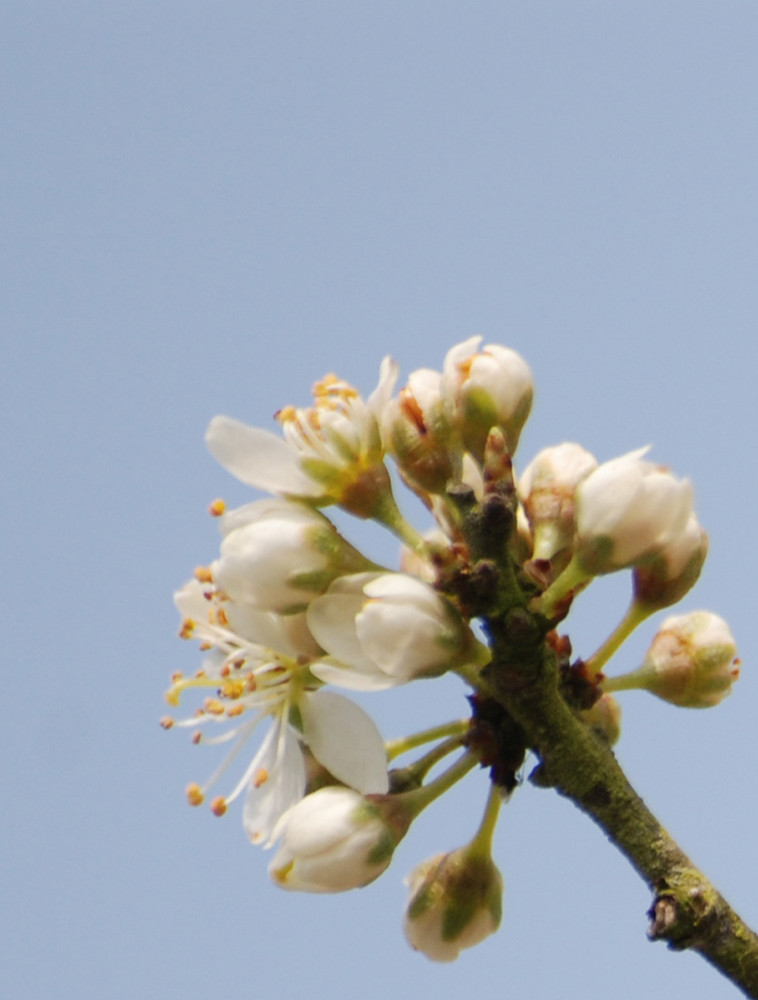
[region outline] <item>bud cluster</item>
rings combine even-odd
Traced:
[[[493,932],[500,922],[503,880],[490,854],[499,806],[517,786],[529,744],[508,708],[507,692],[524,686],[551,662],[563,697],[583,726],[609,745],[621,734],[617,692],[637,688],[682,707],[712,707],[728,694],[738,673],[735,645],[726,622],[709,612],[694,612],[664,620],[641,667],[611,676],[605,669],[635,627],[685,596],[700,575],[708,541],[694,514],[692,485],[648,460],[646,447],[601,463],[581,445],[568,441],[542,450],[517,475],[513,458],[534,397],[531,370],[515,351],[473,338],[450,349],[439,372],[421,368],[396,394],[397,365],[385,358],[376,390],[365,401],[354,387],[332,374],[316,384],[311,408],[284,407],[277,415],[282,436],[223,417],[213,418],[205,440],[213,456],[239,480],[270,495],[228,512],[220,500],[211,505],[221,533],[219,554],[175,594],[183,638],[197,638],[205,658],[193,677],[175,674],[166,697],[172,707],[191,692],[201,699],[188,718],[164,717],[163,726],[188,728],[195,743],[232,745],[210,780],[187,786],[189,803],[199,806],[230,767],[239,766],[237,778],[227,793],[210,799],[211,811],[220,817],[237,797],[243,797],[243,826],[250,841],[276,848],[268,869],[275,885],[322,894],[366,886],[382,873],[417,815],[478,765],[488,769],[490,788],[481,822],[470,843],[420,864],[409,876],[410,896],[403,923],[409,943],[435,961],[449,961]],[[456,673],[468,689],[469,715],[386,743],[369,714],[342,691],[371,692]],[[572,662],[570,640],[556,631],[581,593],[595,578],[617,571],[631,572],[630,608],[599,649]],[[332,505],[382,525],[403,544],[399,568],[375,563],[353,546],[322,510]],[[393,493],[389,462],[429,514],[430,530],[423,536],[402,516]],[[432,769],[452,754],[442,774]]]

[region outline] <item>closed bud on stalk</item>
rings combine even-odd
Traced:
[[[433,494],[442,494],[452,480],[459,478],[460,455],[456,455],[452,442],[453,432],[448,421],[441,391],[442,375],[429,369],[420,369],[409,374],[407,385],[384,406],[381,427],[385,447],[394,457],[404,478],[411,486]]]
[[[739,676],[739,661],[736,656],[735,642],[727,623],[717,615],[706,610],[667,618],[653,640],[641,667],[631,673],[602,681],[604,690],[644,689],[677,706],[692,708],[706,708],[716,705],[731,692],[732,685]]]
[[[586,573],[593,575],[607,573],[631,566],[643,559],[654,555],[673,542],[685,531],[692,509],[692,489],[688,480],[678,480],[663,468],[641,459],[647,449],[641,449],[600,465],[578,484],[575,495],[576,523],[575,557]]]
[[[533,558],[537,560],[550,560],[558,552],[571,545],[575,529],[575,506],[574,495],[577,487],[597,466],[597,460],[585,449],[574,442],[566,442],[559,445],[543,449],[526,468],[519,481],[519,494],[534,534],[534,545]]]
[[[617,700],[611,694],[603,694],[590,709],[581,712],[581,719],[602,739],[610,746],[616,745],[621,733],[621,708]]]
[[[658,610],[675,604],[690,590],[699,577],[708,549],[708,537],[692,513],[682,533],[648,560],[637,565],[633,571],[633,584],[635,600],[653,610]]]
[[[472,631],[456,609],[430,585],[419,579],[400,573],[362,573],[337,579],[323,596],[315,599],[308,608],[307,619],[311,632],[328,655],[311,666],[312,672],[322,680],[355,689],[376,690],[402,684],[417,678],[437,676],[451,669],[468,664],[482,665],[489,661],[490,651],[475,638]]]
[[[378,877],[389,865],[395,848],[406,832],[412,817],[406,817],[396,809],[391,795],[363,796],[350,788],[329,786],[307,795],[283,816],[275,833],[276,837],[281,836],[281,845],[269,866],[269,872],[276,885],[286,889],[319,893],[341,892],[367,885]]]
[[[256,501],[220,517],[220,526],[223,536],[220,558],[212,564],[211,573],[214,583],[234,601],[277,613],[290,614],[303,610],[313,597],[324,592],[338,575],[368,568],[371,564],[339,534],[333,524],[320,513],[303,504],[282,499],[274,498]]]
[[[435,961],[446,962],[455,960],[462,949],[474,946],[498,929],[502,914],[503,878],[488,853],[469,846],[430,859],[417,866],[406,879],[410,889],[410,896],[403,917],[403,929],[410,946]]]
[[[483,459],[488,434],[492,427],[499,427],[504,434],[509,452],[514,455],[521,431],[528,417],[533,397],[533,379],[531,371],[524,360],[517,352],[499,345],[488,345],[480,351],[476,350],[482,338],[477,335],[449,350],[444,362],[442,389],[452,424],[460,434],[465,448],[481,463]]]

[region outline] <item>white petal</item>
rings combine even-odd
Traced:
[[[378,670],[376,666],[371,665],[369,670],[357,669],[353,665],[348,666],[331,657],[324,657],[310,664],[311,672],[322,681],[348,690],[359,691],[375,691],[384,690],[398,685],[403,682],[403,678],[394,678]]]
[[[334,692],[319,691],[310,695],[302,705],[303,733],[306,742],[317,759],[340,781],[364,794],[388,792],[388,785],[386,753],[383,738],[370,716],[354,702]]]
[[[247,835],[253,843],[264,843],[267,848],[273,843],[275,826],[283,814],[304,796],[306,785],[305,764],[297,736],[287,725],[277,720],[271,727],[250,767],[251,781],[246,797],[243,810],[243,825]],[[258,776],[266,778],[260,784],[256,780]]]
[[[225,416],[216,416],[211,422],[205,436],[206,445],[213,456],[226,470],[246,484],[270,492],[312,497],[320,496],[322,492],[319,486],[302,472],[297,455],[283,439],[272,433],[263,429],[251,427],[241,422]]]
[[[308,626],[316,640],[330,655],[341,662],[369,673],[375,668],[363,654],[355,630],[355,619],[362,607],[365,599],[362,593],[341,593],[333,586],[327,594],[312,601],[306,612]]]
[[[380,376],[378,385],[368,398],[367,405],[378,422],[382,413],[392,394],[398,375],[398,365],[390,356],[385,356],[380,367]]]

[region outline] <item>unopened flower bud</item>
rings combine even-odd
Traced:
[[[349,788],[329,786],[307,795],[283,816],[274,836],[281,836],[282,843],[269,866],[269,872],[276,885],[287,889],[319,893],[340,892],[367,885],[379,876],[389,865],[395,848],[406,831],[408,823],[399,822],[391,807],[391,796],[363,796]]]
[[[337,579],[323,596],[315,599],[310,605],[307,614],[309,628],[328,656],[312,665],[312,670],[320,679],[346,687],[365,690],[386,688],[418,678],[437,676],[455,667],[473,663],[481,665],[489,661],[489,650],[478,641],[457,610],[428,583],[401,573],[362,573]]]
[[[425,861],[412,871],[406,881],[410,889],[410,897],[403,916],[403,929],[410,946],[435,961],[446,962],[455,960],[461,950],[477,944],[498,929],[502,914],[503,879],[490,856],[469,846]]]
[[[430,369],[421,369],[410,373],[406,387],[387,403],[383,411],[381,428],[385,447],[393,455],[404,478],[411,486],[433,494],[443,494],[451,481],[459,477],[460,458],[452,446],[453,433],[447,418],[441,390],[442,375]]]
[[[476,336],[452,348],[446,356],[443,369],[443,391],[451,422],[461,435],[465,447],[479,462],[483,461],[485,446],[491,427],[499,427],[505,435],[507,446],[511,456],[515,452],[521,431],[529,414],[533,396],[533,380],[531,371],[521,356],[513,350],[497,345],[488,345],[480,351],[476,350],[482,338]]]
[[[254,502],[222,516],[219,524],[224,537],[221,546],[221,556],[212,566],[212,577],[217,586],[236,602],[249,604],[258,608],[288,614],[302,610],[311,598],[322,593],[338,575],[367,568],[370,563],[342,537],[331,522],[321,514],[306,505],[281,499],[267,499]]]
[[[713,707],[730,693],[733,682],[739,677],[739,661],[736,657],[736,646],[728,625],[722,618],[708,611],[699,611],[666,619],[653,641],[640,668],[631,673],[602,681],[604,690],[645,689],[665,700],[680,707],[699,708]]]
[[[603,694],[590,709],[581,712],[581,719],[611,747],[619,740],[621,730],[621,708],[617,700],[611,694]]]
[[[578,444],[570,441],[559,445],[543,449],[526,468],[519,481],[519,494],[534,534],[534,546],[533,559],[538,560],[551,560],[556,553],[572,544],[575,528],[575,508],[574,495],[577,487],[597,466],[597,461],[590,453]]]
[[[656,554],[679,537],[686,528],[692,509],[692,488],[688,480],[678,480],[663,468],[642,460],[644,448],[600,465],[579,483],[575,493],[577,533],[575,544],[575,555],[583,569],[593,575],[611,572],[633,565],[642,559]]]
[[[635,567],[633,573],[634,594],[637,601],[653,610],[658,610],[675,604],[687,593],[698,579],[707,554],[708,537],[692,513],[682,533],[653,556]]]

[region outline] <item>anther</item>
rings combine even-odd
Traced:
[[[227,805],[225,799],[219,796],[213,800],[210,806],[211,811],[215,816],[220,817],[224,815],[227,809]]]
[[[198,784],[192,783],[186,787],[186,796],[189,804],[193,806],[198,806],[202,804],[204,800],[203,792]]]
[[[219,517],[226,511],[226,503],[221,499],[216,499],[209,505],[208,512],[213,517]]]

